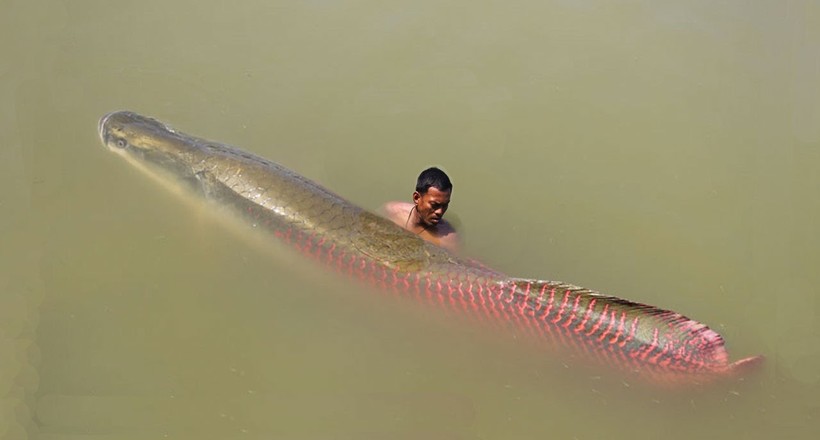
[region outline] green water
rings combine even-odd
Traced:
[[[476,2],[275,1],[226,4],[196,2],[6,1],[0,8],[0,438],[85,439],[542,438],[813,438],[820,429],[819,197],[820,150],[820,6],[807,0],[779,2],[568,1]],[[362,289],[301,262],[289,251],[217,220],[206,207],[185,203],[101,147],[96,131],[97,118],[119,108],[154,116],[190,133],[240,146],[286,165],[371,210],[390,199],[409,199],[417,172],[429,165],[443,166],[456,185],[449,214],[460,226],[466,253],[512,275],[557,279],[686,313],[723,333],[732,356],[767,355],[766,367],[755,376],[686,392],[647,388],[581,368],[534,347],[520,334],[466,325],[443,312]]]

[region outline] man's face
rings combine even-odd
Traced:
[[[434,226],[438,224],[448,208],[451,194],[451,190],[442,191],[435,187],[430,187],[423,195],[418,192],[414,192],[413,199],[422,222],[427,225]]]

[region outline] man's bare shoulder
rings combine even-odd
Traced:
[[[381,209],[382,212],[385,216],[398,224],[403,224],[410,212],[410,211],[414,205],[412,203],[393,201],[384,204]]]

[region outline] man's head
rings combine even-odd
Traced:
[[[432,167],[425,170],[419,175],[416,186],[416,190],[413,194],[413,200],[421,220],[425,225],[432,226],[438,224],[448,208],[452,191],[452,184],[446,174],[440,168]]]

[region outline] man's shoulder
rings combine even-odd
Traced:
[[[413,204],[411,203],[395,201],[391,201],[384,204],[381,209],[384,215],[389,218],[396,222],[400,222],[402,216],[407,216],[412,208]]]
[[[389,215],[404,213],[405,214],[409,213],[412,208],[413,204],[411,203],[395,201],[385,203],[382,207],[382,210]]]

